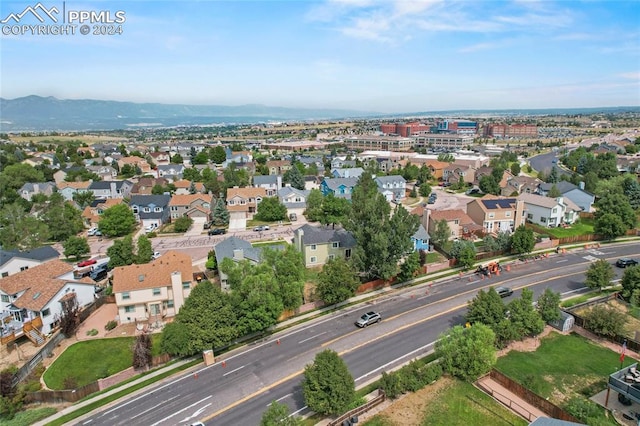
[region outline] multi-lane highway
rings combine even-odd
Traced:
[[[312,362],[316,353],[327,348],[335,350],[343,357],[358,385],[377,378],[381,373],[430,351],[439,335],[454,325],[462,323],[467,303],[479,290],[499,283],[513,288],[515,292],[508,300],[519,296],[522,287],[530,287],[537,296],[548,287],[565,295],[583,291],[584,273],[591,261],[604,258],[613,262],[619,257],[640,255],[640,247],[635,243],[606,246],[598,249],[582,249],[533,262],[512,264],[509,271],[488,279],[471,276],[458,277],[445,281],[393,292],[380,299],[340,311],[288,330],[232,353],[224,354],[215,364],[154,386],[83,419],[77,424],[106,425],[186,425],[199,420],[211,425],[257,425],[270,402],[276,400],[287,404],[291,412],[303,414],[306,410],[300,387],[301,373],[305,365]],[[362,329],[354,327],[354,321],[366,310],[376,310],[384,316],[381,323]],[[618,279],[623,271],[616,268]]]

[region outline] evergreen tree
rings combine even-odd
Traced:
[[[224,226],[228,225],[230,215],[227,209],[225,201],[223,197],[218,197],[212,213],[213,220],[213,224],[217,226]]]
[[[283,177],[283,181],[290,184],[294,188],[301,190],[305,190],[305,184],[304,177],[297,166],[296,168],[295,162],[292,167],[285,173]]]

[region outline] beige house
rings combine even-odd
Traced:
[[[328,260],[340,257],[346,259],[351,257],[352,250],[356,244],[355,238],[348,232],[341,228],[335,228],[328,226],[323,226],[317,227],[306,224],[294,231],[293,245],[303,254],[305,267],[318,267],[324,265]]]
[[[284,160],[272,160],[266,162],[266,166],[269,171],[269,175],[283,175],[286,171],[290,170],[292,166],[290,161]]]
[[[210,195],[202,194],[196,193],[198,194],[181,194],[183,195],[174,194],[171,198],[169,205],[171,220],[186,216],[191,218],[202,217],[209,219],[211,211],[211,206],[213,197]]]
[[[445,220],[450,230],[449,240],[452,240],[469,237],[473,233],[480,230],[480,226],[475,223],[462,209],[442,210],[433,210],[425,209],[429,212],[428,229],[429,234],[434,236],[438,221]]]
[[[230,214],[229,230],[245,229],[247,219],[252,219],[257,211],[257,205],[268,195],[265,188],[246,187],[242,188],[235,187],[227,189],[227,209]]]
[[[192,186],[196,193],[202,193],[200,194],[206,193],[206,189],[203,183],[199,182],[193,182],[185,179],[181,179],[173,182],[175,188],[175,194],[180,195],[184,195],[191,194]]]
[[[117,161],[120,171],[126,164],[130,165],[135,168],[135,167],[139,167],[141,171],[141,174],[148,174],[152,172],[152,170],[150,166],[145,159],[135,156],[130,156],[128,157],[122,157]]]
[[[467,205],[467,214],[476,223],[482,226],[484,233],[493,234],[500,232],[507,232],[511,233],[525,221],[524,212],[524,201],[509,197],[499,197],[491,195],[487,195],[481,198],[470,201]]]
[[[176,251],[169,251],[155,260],[147,264],[123,266],[114,269],[113,278],[113,291],[118,309],[119,323],[145,322],[162,323],[165,318],[175,316],[183,305],[196,283],[193,276],[192,260],[189,255]]]

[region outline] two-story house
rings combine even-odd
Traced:
[[[266,162],[266,166],[269,171],[269,175],[282,175],[292,168],[291,161],[283,160],[271,160]]]
[[[124,203],[124,200],[121,198],[112,198],[108,199],[95,199],[87,206],[86,206],[81,215],[85,225],[89,227],[93,227],[97,226],[100,220],[102,215],[105,210],[118,204]]]
[[[552,183],[540,183],[537,188],[536,194],[547,196],[555,184],[561,196],[570,200],[580,207],[583,212],[591,212],[595,201],[595,195],[585,190],[584,182],[580,182],[579,187],[567,181],[561,181],[554,184]]]
[[[72,201],[75,193],[80,192],[84,192],[88,191],[91,181],[77,182],[69,182],[63,181],[57,185],[57,190],[63,197],[67,201]]]
[[[167,152],[157,151],[159,152],[151,152],[149,155],[156,166],[163,165],[168,165],[170,162],[170,154]]]
[[[198,218],[205,218],[208,222],[211,218],[212,196],[210,195],[197,193],[195,194],[173,194],[169,203],[170,216],[172,221],[181,217],[186,216],[193,219]]]
[[[428,231],[433,235],[437,228],[438,222],[445,220],[450,230],[449,240],[454,240],[470,236],[481,229],[462,209],[440,210],[433,210],[427,209],[428,213]]]
[[[23,251],[13,250],[9,251],[0,249],[0,279],[7,277],[54,259],[59,259],[60,253],[50,246],[43,246],[27,251]]]
[[[253,247],[249,242],[236,237],[228,237],[215,245],[214,249],[217,265],[221,265],[224,259],[228,258],[236,262],[246,260],[254,264],[258,264],[261,259],[261,249],[258,247]],[[228,281],[228,276],[223,272],[219,270],[219,276],[222,290],[226,291],[231,290]]]
[[[322,193],[326,196],[332,194],[337,198],[345,198],[349,200],[351,199],[351,195],[355,186],[358,182],[358,178],[325,178],[320,185],[320,189]]]
[[[169,222],[170,218],[169,204],[171,200],[171,195],[165,194],[159,195],[136,195],[132,196],[129,204],[138,221],[141,222],[142,227],[153,226],[160,227],[160,226]]]
[[[183,164],[168,164],[166,165],[158,165],[157,168],[158,177],[162,177],[173,180],[177,180],[181,179],[184,172],[185,168]]]
[[[101,180],[113,180],[117,178],[118,172],[114,167],[110,166],[104,166],[100,165],[96,166],[89,165],[91,166],[86,166],[86,169],[100,177]]]
[[[331,173],[334,178],[354,178],[359,179],[362,174],[364,173],[364,169],[357,167],[352,168],[341,168],[331,169]]]
[[[129,156],[125,157],[122,157],[117,160],[117,163],[120,170],[127,164],[135,169],[139,169],[141,175],[148,174],[152,173],[152,170],[150,166],[147,161],[143,158],[135,156]]]
[[[544,227],[556,227],[564,224],[571,225],[578,219],[581,208],[574,203],[570,199],[563,197],[552,198],[534,194],[521,194],[518,199],[524,201],[526,216],[526,220]]]
[[[233,229],[237,230],[246,228],[246,219],[252,219],[256,212],[258,204],[267,196],[264,188],[245,187],[245,188],[234,187],[228,189],[226,202],[230,217],[229,226],[229,230]]]
[[[295,214],[298,216],[302,215],[306,209],[307,205],[307,199],[310,193],[310,190],[301,190],[288,186],[280,189],[277,195],[280,201],[287,209],[287,215]]]
[[[175,316],[182,306],[196,284],[193,273],[192,260],[190,256],[178,251],[169,251],[150,263],[118,267],[114,269],[112,281],[113,291],[118,309],[118,316],[120,323],[126,323],[139,322],[159,325],[165,322],[165,318]]]
[[[475,170],[472,166],[468,165],[455,163],[450,163],[443,171],[443,175],[442,180],[449,183],[453,184],[458,183],[461,178],[463,182],[467,184],[472,184],[475,179]]]
[[[389,176],[379,176],[374,179],[380,193],[382,193],[387,201],[400,201],[405,199],[406,189],[406,180],[401,175],[391,175]]]
[[[253,177],[253,186],[259,188],[264,188],[268,197],[272,197],[277,195],[279,190],[283,187],[281,175],[257,175]]]
[[[484,197],[470,201],[467,205],[467,214],[476,223],[482,226],[484,234],[496,234],[499,232],[506,232],[511,233],[524,222],[524,201],[511,197],[499,197],[491,195],[485,195]]]
[[[510,174],[501,182],[504,186],[501,187],[501,195],[506,196],[513,196],[526,193],[535,193],[539,185],[544,182],[537,178],[529,176],[514,176]]]
[[[331,159],[331,170],[341,168],[351,168],[356,167],[356,161],[354,160],[348,160],[344,157],[337,156]]]
[[[151,195],[153,190],[154,186],[158,185],[164,188],[166,188],[169,182],[167,179],[163,178],[145,177],[140,177],[136,183],[134,183],[130,192],[131,195]]]
[[[54,192],[56,191],[56,184],[53,182],[41,182],[35,183],[27,182],[19,189],[19,193],[21,197],[28,201],[31,201],[32,197],[37,194],[42,194],[46,196],[50,196]]]
[[[339,258],[349,259],[356,244],[356,241],[352,234],[341,228],[328,226],[314,226],[306,224],[294,231],[293,244],[303,255],[305,267],[320,267],[329,261],[330,259]]]
[[[420,224],[417,230],[411,237],[413,247],[413,251],[417,251],[422,250],[429,251],[430,247],[430,237],[428,233],[422,224]]]
[[[93,302],[95,295],[94,282],[86,277],[81,280],[76,280],[73,275],[74,265],[55,259],[44,263],[34,266],[10,276],[0,279],[0,340],[2,344],[6,344],[24,335],[30,339],[34,344],[39,345],[43,343],[46,335],[52,333],[59,324],[66,304],[72,304],[81,308]]]
[[[127,180],[123,180],[121,181],[94,181],[89,185],[88,190],[94,193],[95,198],[103,199],[120,198],[118,199],[129,198],[133,183]]]
[[[172,182],[175,189],[175,194],[180,195],[184,195],[194,193],[198,193],[202,194],[206,193],[206,188],[202,182],[195,182],[183,179]]]

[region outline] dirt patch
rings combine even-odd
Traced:
[[[507,354],[512,350],[515,350],[521,352],[533,352],[537,350],[541,343],[541,339],[543,338],[553,331],[558,331],[550,326],[546,326],[542,333],[534,337],[528,338],[521,341],[516,341],[511,343],[505,348],[497,352],[497,356],[501,357]]]

